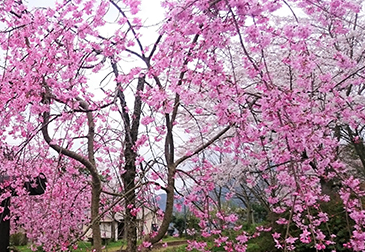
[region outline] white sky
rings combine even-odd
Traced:
[[[161,0],[141,0],[141,13],[144,17],[148,17],[148,21],[149,23],[156,22],[160,21],[163,16],[163,10],[160,4]],[[56,1],[54,0],[26,0],[23,2],[28,3],[29,8],[38,7],[54,7],[54,5]]]

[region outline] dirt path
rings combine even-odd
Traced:
[[[170,241],[172,242],[167,242],[167,248],[169,248],[177,246],[183,245],[187,243],[186,241]],[[154,244],[152,251],[156,251],[161,249],[165,243],[161,242],[160,242],[156,244]]]

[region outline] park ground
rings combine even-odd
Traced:
[[[180,238],[169,237],[164,239],[160,242],[156,244],[152,250],[154,252],[176,252],[185,251],[186,244],[186,240],[181,238]],[[103,251],[104,252],[117,252],[121,251],[120,249],[125,246],[125,241],[121,240],[116,242],[111,242],[105,245]],[[91,243],[87,242],[79,242],[78,247],[76,250],[71,250],[74,252],[91,252],[92,248]],[[32,251],[29,246],[25,245],[27,246],[17,246],[16,249],[20,252],[32,252]],[[167,247],[162,246],[167,243]]]

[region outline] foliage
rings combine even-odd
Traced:
[[[184,216],[181,214],[175,214],[172,219],[172,224],[173,222],[174,228],[176,228],[178,230],[180,238],[181,237],[184,235],[185,228],[185,224],[186,225]]]
[[[27,244],[27,239],[25,234],[21,232],[17,232],[19,233],[12,234],[10,237],[10,245],[13,246],[23,246]]]

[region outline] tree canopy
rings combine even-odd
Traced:
[[[206,251],[220,246],[226,251],[246,251],[248,242],[268,233],[275,250],[292,251],[302,246],[319,251],[343,248],[355,251],[365,251],[365,213],[363,209],[365,158],[364,134],[365,22],[361,1],[349,0],[161,0],[166,15],[158,26],[145,26],[146,16],[139,15],[139,0],[58,0],[53,7],[30,7],[20,0],[1,0],[0,5],[0,131],[0,173],[13,178],[1,184],[0,201],[10,197],[14,189],[18,196],[12,197],[11,218],[13,227],[22,227],[34,244],[48,251],[56,249],[66,250],[85,235],[82,225],[92,230],[95,250],[101,251],[100,219],[107,213],[123,212],[129,252],[137,251],[137,214],[147,208],[155,211],[162,223],[157,231],[144,235],[140,249],[147,250],[164,236],[172,219],[174,207],[180,210],[183,203],[198,219],[201,238],[212,239],[213,245],[204,240],[189,240],[188,248]],[[221,197],[240,197],[249,213],[258,203],[268,214],[267,220],[251,234],[240,225],[238,215],[222,205]],[[36,176],[41,172],[47,175],[48,183],[44,196],[29,197],[23,186],[27,178]],[[340,206],[347,235],[345,241],[338,239],[338,231],[330,225],[335,217],[327,204],[336,201]],[[154,193],[159,190],[166,192],[166,209],[162,214],[154,203]],[[156,31],[154,38],[146,30]],[[217,187],[227,187],[223,194]]]

